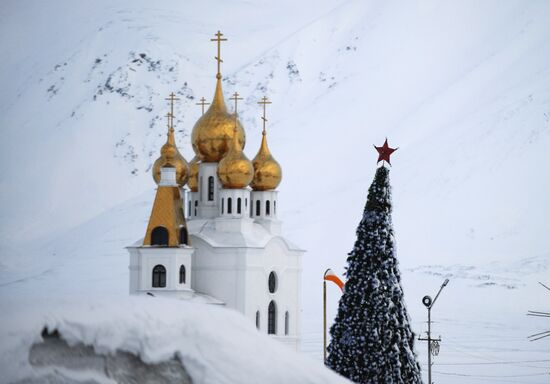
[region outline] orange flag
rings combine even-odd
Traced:
[[[329,269],[325,272],[324,279],[324,280],[333,282],[343,291],[344,286],[344,282],[330,269]]]

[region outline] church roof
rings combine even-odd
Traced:
[[[278,240],[282,241],[289,250],[302,252],[305,251],[281,235],[276,235],[271,233],[260,224],[252,221],[251,225],[239,232],[228,232],[216,230],[215,219],[196,219],[188,222],[188,227],[190,235],[202,240],[214,248],[221,248],[225,247],[234,248],[265,248],[271,241]]]

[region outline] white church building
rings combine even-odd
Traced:
[[[256,157],[251,162],[244,153],[245,132],[237,117],[238,94],[234,94],[235,114],[229,113],[223,96],[220,67],[220,46],[222,33],[218,32],[213,40],[218,42],[218,70],[213,101],[196,123],[192,131],[192,143],[195,156],[189,165],[176,148],[173,125],[173,101],[177,99],[171,94],[172,112],[169,116],[167,142],[162,146],[160,158],[153,165],[153,177],[158,186],[151,214],[144,239],[127,248],[130,254],[130,293],[157,296],[169,296],[182,299],[200,299],[207,302],[221,304],[240,312],[252,321],[258,329],[297,349],[300,335],[301,298],[301,259],[304,252],[281,235],[281,221],[277,218],[278,202],[278,187],[282,178],[282,169],[268,149],[266,132],[265,105],[269,103],[265,97],[260,102],[264,109],[262,139]]]

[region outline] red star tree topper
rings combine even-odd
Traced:
[[[379,155],[377,162],[377,164],[381,161],[385,161],[389,164],[391,165],[390,157],[392,153],[396,151],[399,148],[391,148],[389,147],[387,137],[384,143],[381,147],[374,146],[377,151]]]

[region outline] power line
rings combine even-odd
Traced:
[[[513,375],[480,375],[468,374],[452,372],[448,372],[434,371],[434,373],[443,374],[441,375],[457,376],[468,377],[491,378],[514,378],[523,377],[544,376],[550,376],[550,372],[540,373],[531,374]]]
[[[491,365],[506,364],[527,363],[535,363],[550,362],[550,358],[546,360],[534,360],[512,361],[508,361],[486,362],[477,362],[469,363],[465,362],[455,363],[438,363],[438,365]]]

